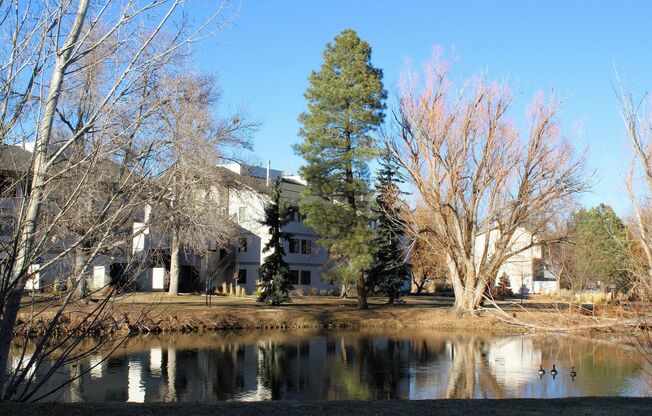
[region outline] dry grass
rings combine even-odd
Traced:
[[[457,317],[449,312],[453,298],[429,296],[408,296],[404,304],[394,306],[385,304],[385,298],[371,298],[369,310],[357,310],[355,299],[341,299],[334,297],[298,297],[290,304],[274,307],[259,303],[252,297],[213,297],[211,307],[205,306],[205,297],[196,295],[169,296],[165,294],[141,293],[118,297],[112,306],[114,326],[105,330],[137,333],[158,332],[197,332],[236,329],[340,328],[419,328],[481,330],[496,332],[523,332],[527,329],[509,324],[493,316],[490,310],[478,316]],[[568,312],[564,305],[542,299],[527,300],[521,307],[519,302],[500,302],[501,307],[511,315],[516,315],[520,321],[545,323],[551,325],[590,325],[599,318]],[[27,313],[20,318],[22,323],[17,328],[18,333],[25,335],[28,330],[34,335],[48,322],[49,314],[45,311],[28,325]],[[92,305],[70,305],[61,330],[65,333],[65,326],[73,326]]]

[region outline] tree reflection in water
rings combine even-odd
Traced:
[[[642,381],[643,373],[633,354],[612,344],[574,338],[531,336],[494,337],[489,335],[436,333],[431,331],[404,331],[364,332],[344,331],[314,332],[253,332],[163,337],[136,337],[123,349],[105,361],[98,357],[89,357],[89,363],[81,365],[94,369],[70,385],[68,389],[52,399],[64,401],[172,401],[318,399],[393,399],[551,397],[589,395],[649,394],[649,387]],[[549,368],[555,362],[561,372],[555,381],[549,376],[539,379],[537,372],[540,363]],[[59,382],[79,370],[71,368],[57,375]],[[574,365],[579,375],[573,382],[565,371]]]

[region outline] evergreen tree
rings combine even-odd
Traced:
[[[583,288],[586,284],[595,283],[614,285],[619,290],[625,289],[628,282],[628,274],[629,266],[627,256],[628,248],[626,227],[611,207],[601,204],[588,210],[582,209],[573,214],[569,226],[569,233],[572,243],[570,254],[571,262],[574,273],[580,282],[579,287]]]
[[[258,302],[268,302],[272,305],[278,305],[291,300],[289,292],[294,289],[290,283],[290,272],[288,264],[283,259],[284,254],[283,241],[288,239],[290,235],[283,231],[283,226],[287,224],[288,209],[281,197],[281,178],[279,177],[273,184],[270,201],[265,208],[265,217],[261,224],[269,228],[270,238],[264,248],[262,253],[270,253],[265,259],[259,270],[259,284],[261,291]]]
[[[302,125],[300,135],[305,139],[304,143],[296,145],[295,149],[307,162],[299,171],[308,183],[301,206],[302,212],[307,215],[306,223],[321,236],[320,244],[328,250],[334,265],[325,276],[344,284],[355,281],[357,290],[359,308],[367,308],[365,274],[374,261],[373,232],[370,227],[370,190],[368,162],[376,156],[374,133],[383,121],[386,93],[382,84],[382,70],[373,67],[370,61],[372,48],[352,30],[345,30],[336,36],[334,44],[328,43],[323,54],[324,61],[319,72],[312,72],[309,78],[310,85],[305,95],[308,102],[308,112],[302,113],[299,118]]]
[[[406,260],[406,255],[402,239],[404,235],[404,227],[401,213],[400,198],[401,192],[398,185],[401,181],[398,175],[398,169],[390,154],[389,149],[386,149],[380,163],[380,169],[377,176],[377,188],[376,205],[373,210],[375,214],[376,230],[375,244],[377,248],[374,265],[369,273],[369,281],[382,293],[389,297],[388,301],[391,305],[399,299],[400,291],[409,275],[409,266]]]

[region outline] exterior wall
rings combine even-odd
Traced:
[[[522,251],[519,251],[532,243],[534,238],[533,235],[523,228],[518,228],[512,237],[509,246],[509,250],[519,253],[513,255],[500,267],[495,280],[497,286],[499,279],[504,273],[508,276],[510,281],[510,286],[513,292],[526,294],[533,293],[550,293],[556,290],[556,283],[550,275],[550,271],[544,268],[544,276],[547,280],[536,280],[535,271],[536,263],[544,261],[541,248],[540,246],[536,245]],[[485,233],[477,237],[474,256],[478,259],[483,255],[486,235]],[[489,233],[488,255],[492,255],[495,251],[495,245],[500,233],[495,230]]]
[[[270,237],[267,229],[259,223],[264,217],[264,208],[268,200],[265,187],[261,185],[258,190],[222,191],[213,193],[216,198],[228,198],[228,214],[238,223],[247,242],[247,251],[232,248],[228,258],[223,259],[219,250],[203,255],[187,253],[181,255],[181,266],[190,266],[199,273],[200,279],[204,281],[214,275],[213,287],[219,287],[222,282],[232,283],[239,270],[246,270],[247,278],[243,286],[249,295],[257,290],[258,270],[267,255],[263,250]],[[99,255],[89,266],[88,288],[92,291],[99,290],[111,283],[111,267],[112,263],[140,265],[132,274],[132,282],[137,290],[148,291],[164,290],[160,283],[162,278],[166,283],[169,273],[165,266],[150,263],[153,251],[164,252],[170,248],[168,238],[145,226],[151,213],[147,205],[143,210],[143,218],[133,223],[133,232],[138,233],[130,243],[125,254],[114,256]],[[324,264],[328,261],[328,252],[317,245],[318,236],[297,217],[287,224],[285,229],[294,238],[311,241],[311,254],[290,253],[289,241],[284,241],[285,257],[292,271],[310,272],[310,284],[302,284],[300,279],[294,286],[306,294],[337,290],[335,286],[323,282],[321,278]],[[40,267],[61,252],[61,247],[48,247],[43,256],[32,267],[35,278],[28,289],[47,290],[57,281],[65,282],[74,267],[74,255],[70,255],[45,269]],[[256,167],[229,164],[226,168],[240,175],[249,177],[264,184],[267,178],[271,181],[284,175],[281,171]],[[306,184],[300,177],[284,177],[282,184],[283,198],[296,205]],[[12,194],[12,198],[0,198],[0,206],[6,225],[13,214],[15,204],[20,200]],[[61,246],[69,246],[69,242],[61,241]],[[2,240],[8,240],[8,236],[0,236]],[[0,253],[0,260],[6,254]],[[16,195],[21,195],[18,187]]]
[[[557,285],[556,281],[543,281],[533,280],[533,293],[540,294],[552,294],[556,293],[557,289]]]
[[[513,291],[526,294],[533,291],[534,269],[534,259],[541,259],[541,252],[540,248],[536,246],[514,255],[500,267],[498,274],[499,278],[504,272],[510,279],[510,285]],[[524,230],[519,228],[515,233],[510,244],[511,250],[515,252],[532,243],[532,235]]]
[[[249,295],[257,289],[258,269],[267,255],[263,250],[270,237],[268,229],[259,223],[264,217],[264,208],[269,199],[267,195],[249,190],[229,192],[229,215],[235,219],[243,230],[243,237],[247,242],[247,251],[236,250],[235,259],[235,269],[223,275],[221,280],[231,284],[236,270],[245,269],[247,274],[246,283],[242,285]],[[290,241],[284,240],[285,260],[293,271],[309,271],[311,275],[311,281],[309,285],[302,285],[299,276],[299,283],[294,285],[295,289],[303,290],[304,294],[321,293],[331,290],[336,290],[335,286],[323,282],[321,278],[324,264],[328,261],[328,252],[317,244],[318,236],[296,216],[285,226],[284,231],[290,233],[292,238],[311,241],[312,254],[290,253]],[[285,200],[291,203],[297,203],[303,189],[304,185],[293,179],[282,181],[282,195]],[[274,179],[280,172],[270,170],[270,178]]]

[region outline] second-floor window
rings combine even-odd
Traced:
[[[247,253],[248,245],[248,239],[246,238],[244,238],[240,240],[240,245],[239,243],[238,251],[241,253]]]
[[[289,252],[292,253],[299,253],[300,251],[300,240],[291,238],[290,240],[289,238]]]
[[[243,223],[241,222],[245,222],[247,220],[246,215],[246,207],[242,206],[244,207],[239,207],[238,212],[238,222]]]
[[[288,215],[287,213],[287,218],[289,221],[296,222],[301,222],[305,221],[306,216],[300,213],[298,208],[296,207],[292,207],[294,208],[290,208]]]
[[[0,217],[0,236],[12,236],[14,231],[14,219],[11,217]]]
[[[291,238],[289,241],[289,252],[292,253],[308,254],[312,254],[312,240],[306,239],[295,239]]]
[[[10,198],[19,196],[18,193],[18,185],[15,181],[8,177],[0,177],[0,198]]]
[[[310,240],[301,240],[301,253],[304,254],[312,254],[312,241]]]

